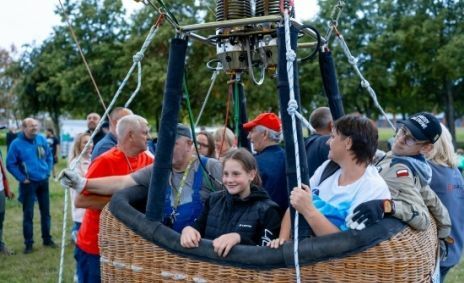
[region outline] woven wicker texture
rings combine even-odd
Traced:
[[[216,282],[220,281],[229,282],[295,282],[295,268],[283,268],[266,271],[239,268],[219,265],[183,257],[170,253],[137,235],[127,228],[110,213],[106,207],[101,214],[99,243],[101,251],[101,268],[102,282],[171,282],[175,281],[188,282]],[[430,282],[431,274],[434,267],[437,241],[435,224],[430,226],[429,230],[422,232],[415,231],[409,228],[404,229],[393,238],[363,252],[343,258],[330,260],[301,267],[302,282]]]

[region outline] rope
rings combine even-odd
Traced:
[[[82,59],[88,73],[91,79],[93,85],[96,91],[100,101],[100,102],[105,110],[107,108],[106,107],[97,85],[90,68],[84,55],[80,46],[80,45],[68,16],[64,7],[61,1],[62,0],[58,0],[61,8],[63,12],[63,15],[66,21],[72,37],[78,49],[80,55]]]
[[[222,66],[219,62],[216,68],[211,77],[211,83],[208,89],[205,100],[204,101],[201,108],[196,121],[195,122],[195,127],[199,125],[198,124],[202,116],[208,100],[212,91],[214,85],[219,72],[222,68]]]
[[[290,96],[287,110],[292,119],[292,130],[294,142],[295,158],[297,184],[298,188],[302,186],[300,167],[299,150],[297,133],[296,128],[296,121],[295,117],[297,112],[298,105],[295,99],[294,86],[294,72],[293,65],[296,58],[296,53],[291,49],[290,34],[289,10],[285,8],[284,15],[285,37],[286,51],[287,69],[289,88]],[[299,213],[295,211],[294,226],[294,260],[296,275],[296,281],[300,283],[301,279],[299,263],[298,246]]]
[[[235,76],[234,89],[233,98],[234,96],[234,120],[235,130],[234,128],[235,136],[238,137],[239,137],[239,126],[240,120],[239,122],[240,114],[240,109],[239,92],[238,88],[241,80],[241,76],[238,72]]]
[[[136,53],[133,57],[133,64],[131,68],[131,71],[137,64],[138,70],[138,81],[136,89],[132,94],[126,103],[124,107],[128,107],[138,93],[141,87],[142,72],[141,63],[140,63],[144,56],[144,54],[149,45],[157,33],[159,28],[163,22],[164,20],[164,16],[165,15],[161,14],[156,23],[151,28],[148,35],[143,44],[139,52]],[[130,75],[129,73],[128,76]]]
[[[218,158],[219,160],[219,155],[222,151],[225,140],[225,138],[228,122],[229,118],[230,104],[231,98],[233,95],[233,86],[232,84],[236,81],[232,79],[227,82],[229,85],[228,93],[227,97],[226,108],[226,116],[225,118],[224,129],[222,133],[222,141],[219,150],[218,154]]]
[[[63,275],[64,255],[64,245],[66,237],[66,224],[67,220],[68,204],[68,190],[64,190],[65,194],[64,193],[64,198],[63,219],[62,232],[61,243],[60,256],[60,260],[59,267],[60,265],[59,272],[59,278],[58,282],[60,283],[63,282]]]
[[[144,53],[157,32],[159,26],[162,24],[164,16],[160,15],[155,25],[152,26],[149,33],[144,42],[141,49],[133,58],[134,63],[132,65],[126,76],[121,84],[118,89],[109,105],[105,110],[103,117],[108,116],[109,112],[113,107],[122,90],[127,83],[130,77],[136,66],[140,64],[140,62],[143,58]],[[81,159],[84,154],[88,149],[94,137],[99,131],[105,119],[101,119],[97,125],[90,138],[77,158],[70,164],[69,169],[74,170],[76,166]],[[61,251],[58,282],[61,283],[62,281],[64,255],[65,241],[63,240],[61,244]],[[66,217],[63,220],[63,229],[62,233],[65,234],[66,226]],[[132,98],[138,91],[136,88],[136,92],[130,97]],[[63,215],[67,215],[67,211],[64,211]],[[65,204],[64,209],[67,209],[67,204]],[[67,200],[67,196],[65,193],[65,201]],[[141,67],[139,66],[140,73],[141,75]]]
[[[341,47],[343,50],[345,55],[348,59],[349,64],[351,64],[354,69],[361,80],[361,86],[367,90],[373,101],[375,106],[381,113],[392,128],[394,131],[396,128],[387,116],[384,110],[378,101],[377,95],[373,89],[370,85],[370,84],[365,78],[359,69],[357,65],[357,60],[351,53],[343,37],[338,31],[335,27],[336,33],[336,35]]]

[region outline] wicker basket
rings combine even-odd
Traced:
[[[262,270],[248,269],[222,265],[206,262],[173,254],[142,238],[126,227],[105,208],[101,215],[100,234],[101,264],[102,282],[170,282],[174,281],[195,282],[290,282],[295,280],[295,268],[281,268],[270,270]],[[420,232],[406,228],[389,240],[383,242],[365,251],[343,258],[327,260],[322,262],[301,266],[301,272],[302,282],[430,282],[435,263],[436,253],[436,226],[432,224],[428,231]]]

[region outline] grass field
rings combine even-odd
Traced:
[[[10,248],[16,251],[16,255],[10,256],[0,255],[0,282],[18,283],[22,282],[27,283],[57,282],[60,259],[60,249],[51,249],[42,246],[40,230],[40,215],[36,204],[36,208],[34,218],[34,236],[35,242],[33,254],[23,255],[24,246],[22,232],[22,208],[20,204],[16,199],[12,201],[7,201],[6,210],[6,218],[4,224],[4,240]],[[52,225],[52,234],[56,243],[61,245],[61,235],[63,215],[63,207],[64,191],[59,184],[53,180],[50,180],[50,190]],[[70,211],[68,211],[67,229],[65,254],[64,259],[64,282],[73,282],[73,275],[75,263],[73,257],[73,245],[70,240],[70,234],[71,220]],[[464,282],[464,264],[462,264],[451,270],[445,282],[456,283]],[[10,186],[17,196],[17,182],[9,175]],[[65,166],[65,160],[60,160],[57,168],[58,170]],[[0,147],[3,153],[5,153],[5,147]]]

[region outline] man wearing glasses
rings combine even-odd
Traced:
[[[413,228],[419,230],[426,230],[430,224],[429,210],[437,222],[439,239],[444,239],[450,234],[451,224],[448,212],[434,192],[430,189],[429,184],[431,180],[432,172],[423,155],[432,150],[434,144],[440,136],[442,130],[439,122],[431,113],[421,112],[410,117],[406,120],[398,122],[399,125],[392,148],[376,165],[380,174],[386,182],[390,190],[392,198],[391,200],[376,200],[361,204],[354,211],[353,221],[355,225],[368,226],[377,222],[386,214],[401,219]]]

